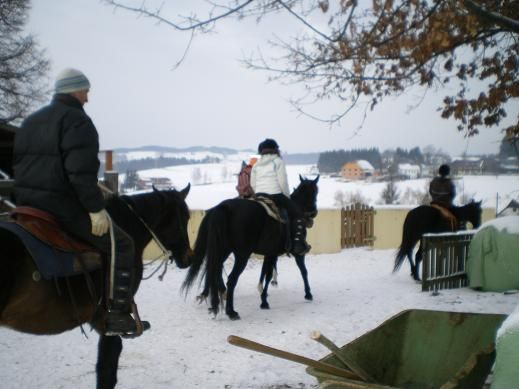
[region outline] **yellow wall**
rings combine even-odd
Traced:
[[[311,252],[313,254],[330,253],[341,252],[341,218],[340,211],[333,209],[320,209],[317,216],[314,220],[314,224],[312,228],[307,230],[308,231],[307,240],[312,247]]]
[[[312,228],[308,230],[308,242],[312,247],[311,254],[334,253],[341,251],[341,212],[337,209],[320,209]],[[411,208],[382,208],[376,210],[374,218],[374,233],[375,237],[373,249],[396,249],[400,245],[402,234],[402,228],[405,217]],[[188,226],[188,231],[191,247],[194,247],[197,231],[204,214],[203,210],[192,210],[190,220]],[[483,209],[482,222],[490,220],[495,217],[495,211],[492,207]],[[152,243],[146,250],[144,258],[152,258],[157,255],[157,250]]]

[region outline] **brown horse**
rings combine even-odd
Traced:
[[[32,334],[58,334],[89,322],[100,334],[96,371],[98,388],[112,388],[116,385],[119,356],[122,350],[122,339],[117,336],[103,336],[104,304],[100,303],[101,297],[105,295],[104,288],[106,277],[106,261],[103,269],[92,271],[90,280],[82,274],[63,278],[45,279],[40,277],[34,262],[21,240],[8,230],[0,229],[0,244],[2,248],[0,255],[0,325],[19,331]],[[189,185],[181,191],[172,190],[147,193],[130,196],[113,197],[107,201],[107,209],[114,221],[134,239],[135,249],[136,282],[133,286],[134,294],[138,289],[143,272],[142,254],[146,245],[153,239],[159,240],[164,248],[170,252],[172,260],[181,268],[186,268],[190,249],[187,227],[189,212],[185,199],[190,189]]]

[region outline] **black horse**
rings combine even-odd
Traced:
[[[91,282],[87,282],[83,275],[47,280],[43,278],[33,278],[36,268],[33,260],[21,241],[5,230],[1,230],[0,241],[2,248],[0,256],[0,325],[19,331],[32,334],[58,334],[89,322],[101,334],[98,345],[98,359],[96,368],[98,388],[112,388],[116,386],[119,357],[122,350],[122,339],[117,336],[102,336],[104,309],[96,300],[100,296],[104,296],[106,273],[104,269],[95,270],[91,275]],[[145,247],[153,238],[159,240],[165,249],[169,251],[177,266],[187,268],[190,248],[187,227],[189,212],[185,199],[190,189],[189,185],[181,191],[159,191],[131,196],[113,197],[107,201],[107,209],[113,220],[133,238],[135,243],[135,265],[137,269],[133,291],[137,292],[143,273],[142,253]]]
[[[239,319],[239,315],[234,309],[233,295],[238,279],[245,267],[251,254],[255,253],[266,256],[276,256],[284,253],[287,236],[286,226],[268,215],[261,204],[255,201],[235,198],[224,201],[207,211],[200,226],[189,271],[183,284],[183,289],[187,292],[193,283],[205,261],[205,286],[204,293],[208,292],[211,306],[210,311],[217,315],[219,306],[223,302],[220,296],[226,289],[222,277],[223,265],[228,256],[233,252],[235,260],[232,270],[228,277],[225,311],[231,320]],[[318,191],[317,185],[319,177],[313,180],[303,179],[300,175],[300,184],[291,195],[292,200],[296,202],[304,213],[308,226],[317,214],[316,200]]]
[[[422,235],[426,233],[438,233],[464,229],[467,221],[471,223],[474,228],[478,228],[481,223],[481,202],[476,202],[472,201],[468,204],[460,207],[453,207],[452,212],[456,219],[456,225],[452,225],[452,221],[445,217],[441,210],[433,206],[423,205],[413,209],[407,214],[404,223],[402,241],[396,256],[393,272],[395,272],[399,269],[406,257],[409,259],[412,277],[418,281],[420,280],[419,273],[419,266],[422,259],[422,249],[420,245],[415,257],[415,263],[412,257],[414,248],[417,242],[421,240]]]
[[[267,299],[269,286],[272,280],[272,285],[277,284],[277,280],[274,282],[274,273],[277,272],[277,266],[278,256],[265,256],[263,263],[258,286],[258,289],[261,295],[261,300],[262,302],[260,306],[263,309],[269,309],[269,305]],[[308,272],[306,268],[304,255],[294,255],[294,258],[299,269],[304,283],[305,299],[310,301],[314,300],[312,295],[308,279]]]

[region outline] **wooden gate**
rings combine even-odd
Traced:
[[[367,246],[373,246],[374,240],[374,216],[375,212],[373,208],[363,204],[358,203],[342,208],[341,213],[342,226],[341,237],[341,248]]]
[[[475,232],[470,232],[466,232],[433,234],[424,234],[421,243],[423,251],[422,274],[422,291],[459,288],[467,286],[468,282],[466,271],[466,265],[468,257],[468,251],[469,245]]]

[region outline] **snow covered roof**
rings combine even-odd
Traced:
[[[411,171],[420,171],[420,167],[418,165],[406,163],[400,163],[402,164],[398,164],[398,168],[402,170]]]
[[[356,161],[360,168],[365,171],[372,171],[376,170],[374,168],[368,161],[364,160],[358,160]]]

